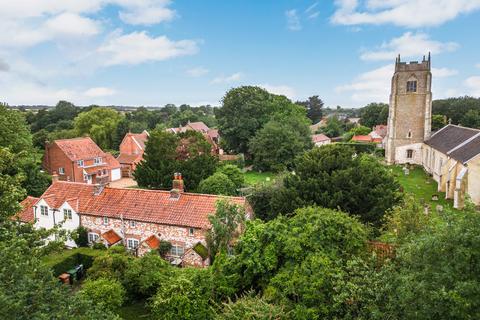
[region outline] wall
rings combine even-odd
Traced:
[[[411,164],[421,164],[422,162],[422,143],[415,143],[417,144],[406,145],[398,147],[396,147],[394,155],[395,159],[395,163],[400,164],[410,163]],[[412,158],[407,158],[407,150],[410,150],[408,149],[413,150],[413,154]]]
[[[141,149],[131,136],[127,135],[124,139],[120,145],[119,149],[120,153],[133,155],[134,154],[142,154],[143,152]]]
[[[480,156],[478,156],[467,163],[468,168],[468,185],[467,187],[469,196],[470,196],[472,201],[477,205],[480,205]]]
[[[45,155],[43,163],[43,168],[51,174],[55,171],[59,175],[59,179],[64,181],[83,182],[83,175],[82,170],[79,169],[76,163],[72,162],[56,144],[52,143],[46,147]],[[65,172],[62,176],[59,171],[60,166],[64,168]]]

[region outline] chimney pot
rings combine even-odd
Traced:
[[[175,174],[174,172],[174,179],[172,185],[172,190],[177,190],[177,192],[183,192],[184,190],[184,184],[181,173],[176,172]]]
[[[59,181],[59,176],[56,171],[53,171],[52,176],[52,183]]]

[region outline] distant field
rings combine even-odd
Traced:
[[[402,169],[402,166],[392,166],[388,168],[392,169],[397,179],[406,192],[414,194],[417,199],[424,199],[424,201],[429,202],[432,206],[432,210],[434,210],[436,205],[441,205],[445,207],[453,207],[453,201],[445,199],[445,193],[437,191],[437,183],[428,175],[425,172],[422,167],[416,167],[412,170],[410,170],[409,175],[405,175]],[[432,201],[432,195],[437,194],[439,199],[438,201]]]
[[[252,186],[260,182],[267,182],[268,184],[267,178],[269,178],[271,182],[272,180],[275,175],[274,173],[268,172],[261,172],[249,171],[244,174],[246,184],[250,186]]]

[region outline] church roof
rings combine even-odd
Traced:
[[[458,126],[449,124],[438,131],[429,139],[424,143],[443,153],[463,163],[465,163],[480,153],[480,130],[476,129]]]

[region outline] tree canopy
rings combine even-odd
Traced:
[[[303,106],[307,111],[307,116],[311,121],[311,123],[315,124],[319,122],[322,118],[323,114],[323,108],[324,104],[322,100],[320,99],[318,95],[316,95],[308,98],[307,100],[303,101],[297,101],[296,104]]]
[[[115,110],[108,108],[102,108],[94,107],[89,111],[81,113],[74,119],[74,127],[78,135],[84,135],[88,134],[102,149],[114,149],[115,134],[118,124],[122,119],[122,115]]]
[[[387,124],[388,115],[389,111],[389,107],[388,104],[382,103],[371,103],[361,109],[360,116],[361,118],[360,123],[364,126],[372,128],[376,125]]]

